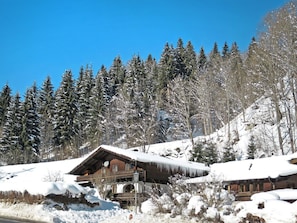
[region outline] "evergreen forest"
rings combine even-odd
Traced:
[[[196,135],[207,135],[226,125],[234,118],[261,97],[271,97],[276,116],[276,124],[285,116],[287,120],[288,135],[284,136],[278,130],[279,148],[282,152],[282,137],[291,137],[292,145],[292,152],[295,152],[295,131],[297,124],[297,2],[290,2],[279,9],[268,14],[265,18],[257,38],[252,38],[247,52],[241,52],[236,42],[225,44],[220,50],[215,42],[211,51],[207,54],[202,47],[196,51],[190,40],[185,44],[180,37],[175,45],[166,42],[158,62],[151,54],[145,58],[135,55],[125,65],[119,56],[115,58],[109,68],[102,66],[97,72],[89,65],[82,66],[76,75],[70,70],[65,70],[59,86],[53,86],[49,75],[40,87],[33,83],[22,98],[17,92],[14,96],[8,84],[3,87],[0,93],[0,151],[2,164],[13,164],[28,163],[79,157],[102,144],[115,145],[123,148],[140,147],[145,151],[146,145],[182,139],[191,139],[193,146]],[[280,107],[285,107],[285,112],[281,112]],[[286,102],[289,97],[292,103]]]

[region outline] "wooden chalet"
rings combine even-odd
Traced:
[[[284,156],[277,156],[259,159],[227,162],[228,163],[220,163],[212,165],[209,175],[188,180],[188,183],[200,183],[212,181],[222,181],[229,191],[235,194],[236,200],[241,201],[245,201],[250,200],[251,195],[257,193],[280,189],[297,189],[297,153]]]
[[[87,185],[97,187],[102,193],[104,190],[104,196],[114,200],[118,201],[123,205],[128,204],[134,204],[136,199],[139,201],[144,200],[151,191],[156,188],[160,191],[165,190],[170,176],[177,174],[181,174],[190,177],[196,177],[206,175],[210,169],[203,164],[192,162],[183,161],[175,159],[170,159],[165,157],[136,151],[126,150],[109,146],[100,146],[69,173],[77,176],[77,182],[82,185]]]

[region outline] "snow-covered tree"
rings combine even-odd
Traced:
[[[38,107],[37,103],[38,97],[38,92],[36,84],[35,84],[30,88],[28,89],[26,93],[25,98],[23,105],[23,110],[24,114],[22,120],[22,130],[21,135],[23,146],[22,148],[23,152],[24,159],[24,163],[30,163],[39,161],[40,157],[39,158],[40,152],[39,153],[40,137],[40,130],[39,126],[40,122],[38,111]]]
[[[53,123],[54,113],[54,89],[53,85],[49,76],[48,76],[41,87],[38,101],[39,105],[40,125],[40,151],[41,159],[50,159],[51,156],[53,151],[53,147],[54,127]]]
[[[100,71],[96,76],[94,81],[94,85],[91,91],[90,99],[90,103],[88,111],[87,124],[86,133],[87,131],[87,136],[92,146],[96,147],[97,146],[103,142],[104,136],[105,136],[110,133],[109,132],[104,130],[107,130],[103,127],[107,124],[105,120],[106,120],[105,115],[107,108],[106,102],[104,98],[103,91],[103,85]]]
[[[22,128],[22,120],[23,116],[22,105],[18,92],[10,101],[5,120],[6,120],[3,129],[1,141],[1,156],[7,164],[18,164],[23,162],[23,153],[21,149],[23,147],[23,143],[21,138]]]
[[[76,83],[76,88],[75,92],[77,97],[77,104],[76,102],[77,109],[77,113],[76,113],[74,122],[77,129],[77,132],[75,136],[75,142],[74,146],[78,148],[87,142],[88,138],[87,131],[88,126],[89,112],[91,100],[91,92],[94,84],[93,71],[91,67],[90,69],[88,65],[85,70],[81,68],[78,80]]]
[[[0,93],[0,127],[5,123],[5,119],[7,111],[11,98],[11,90],[7,83],[3,88],[1,92]]]
[[[72,156],[77,156],[78,154],[77,148],[73,148],[72,144],[72,140],[77,133],[77,126],[75,126],[75,118],[77,111],[77,98],[75,90],[74,82],[71,71],[68,70],[64,73],[62,81],[56,93],[55,100],[54,129],[54,142],[56,150],[57,155],[61,160],[65,157]]]

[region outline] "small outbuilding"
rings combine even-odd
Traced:
[[[234,193],[236,197],[236,200],[242,201],[249,200],[252,195],[256,193],[269,191],[279,189],[297,189],[297,153],[283,156],[275,156],[257,159],[251,159],[239,161],[234,161],[223,163],[219,163],[211,165],[211,170],[207,176],[190,179],[186,182],[191,183],[199,183],[215,181],[219,181],[223,183],[229,191]]]

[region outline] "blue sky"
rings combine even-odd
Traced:
[[[246,50],[253,36],[257,36],[262,19],[267,13],[284,5],[289,0],[141,0],[0,0],[0,89],[7,83],[12,89],[14,95],[17,91],[23,96],[27,88],[31,87],[35,81],[39,88],[49,74],[55,87],[59,85],[63,74],[66,69],[71,69],[76,79],[80,68],[88,64],[92,64],[95,74],[102,65],[109,67],[116,56],[120,56],[125,63],[138,54],[145,60],[149,53],[158,60],[166,42],[176,46],[178,38],[182,38],[185,44],[191,40],[197,53],[202,46],[207,53],[212,49],[214,42],[217,42],[220,50],[226,41],[230,46],[235,40],[242,51]]]

